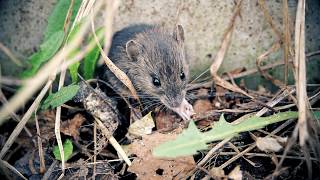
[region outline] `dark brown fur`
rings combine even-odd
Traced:
[[[179,106],[185,97],[186,92],[185,90],[189,75],[188,64],[186,60],[186,54],[184,46],[184,36],[182,26],[177,26],[175,30],[170,31],[162,27],[141,25],[142,27],[140,31],[139,26],[134,26],[131,28],[136,28],[136,31],[129,28],[127,28],[115,34],[109,56],[112,61],[123,71],[128,75],[139,95],[144,99],[148,99],[161,101],[165,105],[170,108]],[[129,94],[127,89],[110,71],[106,71],[106,77],[110,83],[118,93],[128,96]],[[161,87],[156,87],[153,83],[153,77],[160,79]],[[181,79],[181,75],[182,71],[185,75],[185,79]]]

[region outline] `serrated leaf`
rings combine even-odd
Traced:
[[[220,120],[216,123],[214,125],[210,131],[202,133],[196,128],[195,124],[191,121],[188,129],[183,131],[181,135],[178,136],[176,140],[166,142],[160,145],[153,150],[153,155],[157,157],[172,157],[192,155],[198,151],[203,150],[207,148],[206,143],[214,141],[221,140],[226,138],[235,136],[242,132],[254,130],[259,129],[273,123],[275,123],[289,119],[296,119],[298,116],[298,112],[290,111],[282,112],[271,116],[265,117],[255,117],[257,116],[250,117],[238,124],[234,125],[229,123],[225,121],[223,115],[220,116]],[[313,112],[314,115],[319,119],[320,112]]]
[[[64,154],[64,158],[66,162],[71,156],[73,152],[73,145],[71,140],[67,139],[66,140],[63,145]],[[54,146],[53,153],[55,157],[55,159],[62,161],[61,156],[59,149],[59,147],[58,146]]]
[[[52,35],[53,34],[58,31],[63,31],[65,20],[70,4],[73,1],[69,0],[59,0],[55,6],[53,10],[48,19],[48,24],[46,30],[44,34],[44,38],[45,40],[51,37]],[[70,25],[73,22],[76,15],[81,4],[82,0],[75,0],[73,6],[72,13],[70,21],[71,22]]]
[[[238,128],[231,124],[226,121],[223,114],[220,117],[218,122],[215,122],[211,130],[205,133],[203,133],[203,137],[204,136],[209,134],[206,133],[211,133],[208,135],[213,135],[212,134],[215,136],[210,136],[209,141],[205,136],[204,138],[206,142],[214,141],[219,140],[221,140],[228,137],[232,137],[236,135],[237,133],[235,129],[237,129]]]
[[[203,141],[201,141],[202,137],[201,133],[197,128],[194,122],[190,120],[189,127],[185,130],[183,130],[182,134],[178,136],[176,140],[166,142],[160,145],[153,150],[153,155],[157,157],[166,157],[170,158],[180,156],[184,156],[191,155],[197,153],[197,151],[207,149],[207,144]]]
[[[293,111],[286,111],[288,112],[283,112],[266,117],[259,117],[253,116],[246,119],[240,123],[234,125],[227,122],[225,120],[222,114],[219,121],[217,125],[213,126],[211,130],[202,134],[206,142],[221,140],[226,138],[235,136],[242,132],[243,132],[260,129],[270,124],[271,124],[289,119],[295,119],[298,117],[298,113]],[[220,120],[224,120],[221,123]]]
[[[87,53],[84,59],[84,64],[83,69],[84,77],[86,80],[89,79],[93,78],[93,77],[95,70],[97,61],[100,54],[100,49],[97,47],[99,46],[95,46],[89,53]],[[101,35],[104,31],[104,28],[100,28],[96,30],[97,37],[100,37],[100,33]],[[89,36],[88,41],[89,43],[94,40],[93,35]],[[100,38],[100,43],[103,43],[104,38]],[[101,37],[103,37],[102,35]]]
[[[31,68],[26,70],[22,73],[22,77],[24,77],[24,78],[33,76],[39,69],[43,63],[47,62],[59,49],[64,39],[64,35],[65,35],[63,31],[59,31],[52,34],[52,35],[49,39],[40,45],[40,50],[29,57],[27,61],[31,66]]]
[[[63,87],[57,92],[52,94],[51,94],[47,97],[42,106],[43,109],[48,109],[49,107],[54,108],[59,106],[70,100],[75,96],[79,89],[79,86],[77,85],[71,85]]]

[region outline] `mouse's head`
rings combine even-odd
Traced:
[[[187,119],[191,116],[186,112],[179,112],[187,110],[191,111],[192,107],[185,99],[187,82],[189,77],[189,70],[184,45],[184,32],[182,26],[178,25],[173,32],[169,32],[162,28],[157,27],[140,34],[136,35],[135,39],[129,41],[126,45],[126,52],[131,62],[131,66],[129,72],[130,77],[137,90],[150,98],[155,98],[163,103],[167,107],[178,113],[183,119]]]

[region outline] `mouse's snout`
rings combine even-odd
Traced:
[[[184,94],[175,94],[177,95],[170,96],[166,95],[163,99],[161,99],[162,102],[170,108],[172,108],[170,109],[178,107],[180,106],[182,102],[185,97],[184,98]]]
[[[167,96],[164,98],[162,99],[161,97],[160,99],[165,105],[178,114],[179,114],[180,117],[185,120],[189,120],[192,114],[194,113],[192,105],[185,99],[185,94],[183,93],[178,95],[169,97]]]
[[[171,102],[168,104],[172,105],[170,106],[174,108],[176,107],[179,107],[181,105],[182,101],[184,98],[183,99],[181,95],[180,97],[178,97],[172,98]]]

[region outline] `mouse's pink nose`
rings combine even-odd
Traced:
[[[192,105],[188,103],[189,102],[185,99],[183,99],[183,100],[180,105],[180,106],[173,108],[171,109],[174,111],[184,120],[190,120],[191,116],[195,113],[194,112]]]

